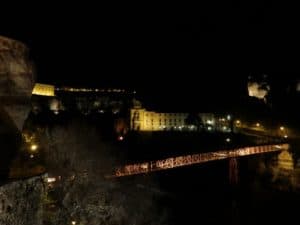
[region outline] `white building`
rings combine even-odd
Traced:
[[[152,131],[175,130],[179,130],[177,131],[188,130],[193,131],[197,130],[197,126],[186,124],[186,119],[189,114],[187,113],[172,113],[168,112],[166,113],[151,111],[149,111],[139,105],[139,106],[135,107],[130,110],[130,129],[140,131]],[[215,115],[211,113],[199,113],[198,115],[201,120],[203,125],[203,129],[210,131],[218,130],[224,132],[230,132],[229,122],[231,118],[215,118]]]
[[[135,109],[131,109],[130,116],[130,127],[132,130],[149,131],[153,131],[177,129],[180,130],[184,128],[185,124],[185,120],[188,115],[188,113],[161,113],[152,111],[148,111],[144,108],[133,108]]]

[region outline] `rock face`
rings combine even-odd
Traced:
[[[33,67],[28,58],[28,50],[26,46],[17,41],[6,38],[0,36],[0,151],[1,155],[0,160],[0,183],[6,179],[11,161],[18,147],[20,140],[20,132],[30,109],[30,99],[34,83],[33,78]]]
[[[30,105],[29,102],[34,84],[34,72],[32,63],[28,60],[28,48],[23,44],[17,41],[6,38],[0,36],[0,95],[1,105],[0,105],[2,113],[7,113],[12,122],[14,126],[20,130],[21,130],[25,119],[30,109]]]
[[[0,225],[43,225],[43,200],[45,199],[46,191],[43,180],[46,179],[42,176],[38,176],[40,177],[35,177],[25,180],[16,181],[2,186],[0,188]]]

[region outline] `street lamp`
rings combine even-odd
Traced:
[[[30,146],[30,150],[34,152],[37,150],[38,146],[35,144],[33,144]]]
[[[260,123],[256,123],[256,127],[260,127]]]
[[[123,141],[124,139],[124,137],[120,135],[119,137],[118,135],[118,139],[119,141]]]
[[[284,131],[285,129],[282,125],[280,128],[281,131]]]

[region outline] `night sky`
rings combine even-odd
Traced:
[[[36,6],[30,9],[19,8],[17,12],[12,8],[8,8],[5,13],[1,15],[1,34],[23,41],[31,48],[31,55],[37,66],[37,81],[62,85],[93,86],[104,87],[113,86],[133,88],[151,98],[169,99],[173,97],[180,98],[193,97],[194,100],[209,102],[212,95],[217,95],[221,102],[246,94],[245,83],[250,73],[256,72],[267,73],[279,83],[283,80],[297,77],[299,73],[299,40],[298,30],[299,14],[293,5],[283,5],[279,2],[261,1],[252,1],[210,1],[196,5],[189,4],[181,5],[175,5],[122,4],[112,3],[108,5],[77,4],[67,5],[52,5]],[[14,21],[7,18],[14,17]]]

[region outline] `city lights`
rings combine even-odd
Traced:
[[[297,209],[293,203],[299,202],[300,184],[300,111],[296,105],[300,100],[300,73],[268,67],[269,62],[282,61],[267,48],[272,45],[272,50],[293,49],[299,38],[288,30],[297,30],[298,9],[290,5],[245,3],[235,2],[219,4],[202,4],[201,8],[190,5],[179,4],[179,9],[165,10],[165,3],[153,7],[146,4],[141,12],[134,9],[131,4],[109,7],[99,12],[99,8],[88,3],[80,4],[78,9],[65,10],[62,6],[44,9],[28,7],[38,14],[34,21],[28,16],[34,14],[24,8],[25,16],[17,12],[4,15],[4,22],[13,23],[13,17],[20,17],[18,24],[6,24],[4,34],[0,34],[0,147],[2,151],[0,162],[0,224],[92,225],[105,224],[217,224],[264,223],[275,224],[282,221],[291,222],[298,220]],[[13,43],[1,36],[7,34],[19,40]],[[261,59],[262,63],[245,63],[251,59]],[[34,47],[33,52],[19,41],[23,41]],[[289,54],[282,54],[290,64]],[[50,22],[44,20],[52,16]]]
[[[54,177],[48,177],[47,179],[47,183],[52,183],[56,181],[56,178]]]
[[[122,136],[118,136],[118,140],[121,141],[125,140],[124,139],[124,137]]]
[[[211,120],[207,120],[207,124],[213,125],[211,124],[213,124],[213,121]]]
[[[38,149],[38,146],[36,144],[32,144],[30,147],[30,150],[34,152]]]
[[[116,169],[114,174],[111,176],[107,176],[107,178],[119,177],[124,176],[129,176],[135,174],[140,174],[179,167],[194,164],[198,164],[205,163],[209,161],[220,160],[228,158],[251,155],[254,154],[279,151],[285,149],[285,150],[289,149],[289,144],[279,144],[277,145],[267,145],[248,147],[241,148],[224,151],[211,152],[173,157],[157,160],[152,161],[133,164],[125,165]]]

